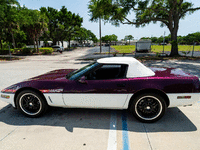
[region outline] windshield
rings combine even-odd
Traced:
[[[92,69],[97,67],[99,64],[100,63],[95,62],[93,63],[88,65],[83,67],[84,68],[78,69],[80,70],[75,70],[75,71],[68,75],[67,74],[67,79],[71,80],[75,80],[82,76],[87,72]]]

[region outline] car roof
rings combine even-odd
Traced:
[[[138,62],[138,60],[134,58],[130,57],[110,57],[108,58],[102,58],[97,60],[98,63],[109,63],[116,64],[120,63],[121,65],[121,63],[126,64],[137,62]]]
[[[51,46],[54,47],[60,47],[62,46],[56,45]]]
[[[111,57],[107,58],[102,58],[97,60],[98,63],[105,64],[125,64],[129,65],[127,73],[127,78],[140,77],[154,76],[156,74],[153,71],[145,66],[136,59],[131,57]]]

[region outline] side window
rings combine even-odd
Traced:
[[[101,80],[112,79],[116,79],[125,78],[126,76],[128,65],[120,64],[108,64],[101,66],[101,67],[94,71],[90,73],[86,76],[87,80]]]

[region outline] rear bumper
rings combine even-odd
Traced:
[[[12,104],[13,107],[16,107],[14,101],[14,92],[13,94],[11,93],[4,93],[0,92],[0,100],[1,100],[8,103]]]
[[[194,104],[196,102],[200,100],[200,93],[180,93],[182,94],[178,93],[174,93],[172,94],[171,93],[167,94],[168,97],[170,102],[169,107],[185,106]]]

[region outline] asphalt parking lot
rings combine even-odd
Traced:
[[[192,106],[184,107],[177,107],[168,109],[164,117],[156,123],[149,124],[139,122],[126,111],[116,110],[111,110],[77,109],[52,108],[43,116],[39,118],[29,118],[25,117],[16,110],[9,104],[0,101],[0,150],[34,150],[38,149],[49,150],[53,149],[70,150],[155,150],[189,150],[199,150],[200,132],[200,101]],[[80,68],[91,61],[82,61],[78,58],[85,58],[93,48],[85,49],[79,49],[61,54],[49,56],[28,56],[24,59],[18,61],[4,62],[0,62],[0,90],[10,85],[46,72],[57,69],[70,68]],[[153,61],[145,62],[145,65],[150,66],[161,66],[178,68],[197,76],[200,78],[200,61],[184,61],[170,60],[168,61]]]

